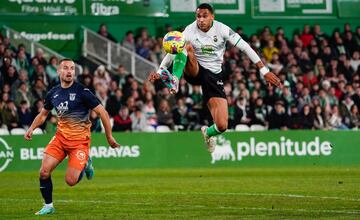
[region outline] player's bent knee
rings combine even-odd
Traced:
[[[68,186],[75,186],[77,183],[77,181],[71,180],[66,179],[66,182]]]
[[[65,182],[68,183],[66,184],[70,186],[74,186],[78,183],[78,179],[74,177],[67,176],[65,179]]]
[[[49,170],[45,168],[41,168],[40,171],[40,173],[39,174],[41,179],[45,179],[49,178],[51,174],[50,170]]]

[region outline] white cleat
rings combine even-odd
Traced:
[[[209,137],[206,133],[206,129],[209,127],[206,126],[202,126],[201,129],[202,135],[203,133],[204,140],[207,146],[207,148],[210,153],[213,153],[215,151],[216,141],[213,137]]]

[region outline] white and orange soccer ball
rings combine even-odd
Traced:
[[[182,33],[178,31],[171,31],[166,34],[163,39],[163,47],[166,53],[175,54],[181,53],[185,45],[185,41],[184,37]]]

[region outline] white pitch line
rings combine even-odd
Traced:
[[[276,208],[254,207],[244,207],[238,206],[240,207],[228,206],[217,206],[216,208],[226,209],[245,210],[252,210],[271,211],[276,212],[280,211],[285,212],[305,212],[320,213],[318,212],[325,213],[350,214],[360,214],[360,210],[345,210],[323,209],[319,209],[315,210],[307,209],[296,209]],[[57,200],[53,202],[56,203],[83,203],[106,204],[128,205],[153,206],[157,206],[160,204],[156,203],[145,203],[136,202],[138,203],[121,202],[121,203],[113,201],[101,200]],[[188,205],[182,204],[180,205],[175,205],[179,207],[189,208],[215,208],[212,206],[196,205]],[[13,201],[17,202],[22,201],[35,201],[32,199],[21,199],[1,198],[0,201]],[[166,206],[173,207],[171,208],[175,207],[169,204],[161,204],[162,207]]]
[[[325,213],[330,213],[347,214],[360,214],[360,210],[332,210],[320,209],[316,210],[306,209],[292,209],[276,208],[272,208],[254,207],[236,207],[236,209],[254,210],[273,211],[289,211],[304,212],[311,212],[316,213],[320,212]],[[232,209],[232,207],[222,207],[225,209]]]
[[[110,195],[142,195],[149,195],[158,194],[164,195],[168,194],[175,195],[212,195],[231,196],[235,195],[246,196],[255,196],[274,197],[278,197],[299,198],[308,198],[330,200],[338,200],[351,201],[360,202],[360,198],[351,198],[345,197],[327,196],[310,195],[292,194],[287,194],[265,193],[257,193],[235,192],[155,192],[153,193],[149,192],[143,193],[139,193],[133,192],[135,193],[111,192],[106,192],[103,194]]]
[[[209,194],[216,195],[236,195],[255,196],[261,196],[276,197],[280,197],[299,198],[305,198],[324,199],[336,200],[355,201],[360,201],[360,199],[358,198],[348,198],[344,197],[328,196],[307,195],[293,194],[281,194],[263,193],[245,193],[241,192],[237,193],[238,192],[222,193],[223,192],[218,193],[214,192],[210,192]]]

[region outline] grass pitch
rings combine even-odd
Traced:
[[[96,170],[95,177],[91,182],[83,179],[81,183],[74,187],[68,187],[64,181],[65,171],[61,170],[55,171],[53,175],[55,214],[45,217],[51,219],[197,219],[360,219],[360,171],[359,167],[347,168],[335,168],[323,167],[321,168],[260,168],[192,169],[132,170]],[[43,206],[39,190],[37,172],[8,172],[0,174],[0,219],[36,219],[34,213]]]

